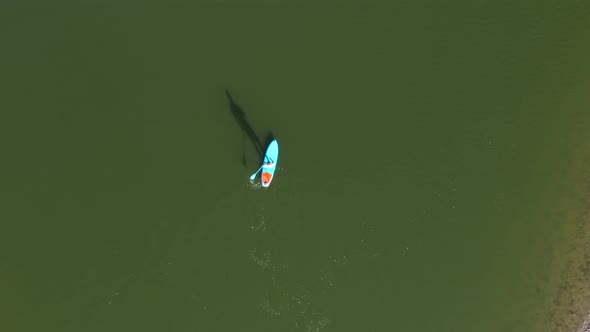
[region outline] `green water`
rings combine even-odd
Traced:
[[[567,240],[551,211],[555,188],[566,173],[580,133],[587,129],[585,96],[589,74],[590,7],[581,1],[522,1],[518,3],[483,1],[353,1],[337,3],[296,1],[158,1],[91,1],[38,3],[0,3],[1,77],[0,125],[2,182],[0,307],[4,331],[532,331],[537,325],[536,315],[548,297],[547,261],[552,249]],[[278,172],[269,190],[249,184],[248,177],[260,165],[257,154],[233,117],[223,89],[228,89],[261,139],[271,130],[281,147]]]

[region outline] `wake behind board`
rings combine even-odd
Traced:
[[[276,170],[278,159],[279,150],[278,143],[276,139],[272,140],[267,149],[264,158],[262,168],[261,178],[261,182],[263,187],[269,187],[270,184],[274,176]]]

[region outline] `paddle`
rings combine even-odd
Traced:
[[[255,173],[250,176],[250,180],[253,181],[258,172],[264,167],[262,165]]]

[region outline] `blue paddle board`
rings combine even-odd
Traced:
[[[276,170],[278,159],[279,149],[277,140],[275,138],[269,145],[266,151],[263,162],[262,169],[261,178],[261,182],[263,187],[269,187],[270,184],[274,176]]]

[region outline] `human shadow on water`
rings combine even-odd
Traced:
[[[264,147],[260,139],[248,121],[245,113],[241,107],[237,104],[227,89],[224,90],[229,101],[230,110],[234,118],[242,130],[243,134],[243,144],[242,163],[245,167],[246,163],[245,150],[245,136],[247,135],[250,140],[254,146],[255,149],[258,154],[260,159],[262,159],[264,155]]]
[[[269,146],[270,144],[275,138],[272,132],[273,131],[268,131],[266,136],[265,139],[265,145],[263,146]]]
[[[268,147],[270,144],[275,138],[272,132],[273,131],[268,131],[265,137],[264,146],[264,147]],[[264,158],[264,154],[260,156],[260,162],[261,164],[265,162]]]

